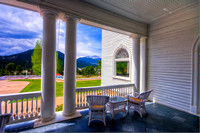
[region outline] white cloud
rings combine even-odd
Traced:
[[[0,4],[0,38],[0,45],[1,49],[0,51],[0,55],[9,55],[14,54],[25,51],[29,49],[33,49],[35,45],[36,40],[41,39],[42,39],[43,22],[42,18],[39,13],[34,12],[17,8]],[[85,25],[81,24],[77,24],[77,57],[84,56],[91,56],[96,55],[101,56],[101,31],[100,29]],[[57,30],[56,28],[57,44],[57,50],[58,50],[64,53],[65,44],[65,40],[66,24],[60,20],[56,22]]]

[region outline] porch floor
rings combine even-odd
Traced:
[[[199,132],[199,117],[177,110],[161,105],[149,102],[146,106],[149,114],[148,116],[142,119],[140,117],[138,113],[134,111],[130,111],[129,115],[125,116],[123,113],[119,113],[115,115],[115,117],[113,121],[111,119],[111,114],[107,113],[106,116],[106,127],[104,127],[103,123],[99,121],[93,121],[89,127],[88,126],[88,110],[85,110],[81,111],[82,117],[53,124],[33,129],[33,121],[11,125],[7,126],[5,131],[8,132],[64,132]]]

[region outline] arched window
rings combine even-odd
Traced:
[[[115,64],[115,68],[114,71],[115,69],[114,76],[117,77],[125,77],[129,78],[129,67],[130,69],[129,64],[129,54],[126,49],[122,48],[118,49],[115,55],[114,64]]]
[[[116,59],[123,58],[129,58],[128,52],[124,49],[122,48],[120,49],[119,49],[116,55]]]

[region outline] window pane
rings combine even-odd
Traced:
[[[116,68],[117,66],[116,71],[116,75],[118,76],[129,77],[129,62],[116,62]]]
[[[119,58],[129,58],[128,52],[124,49],[120,49],[117,54],[116,56],[117,60]]]

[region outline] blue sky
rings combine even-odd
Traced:
[[[9,55],[19,53],[27,50],[32,49],[35,47],[35,43],[38,39],[42,39],[43,22],[42,18],[39,13],[34,12],[17,8],[0,4],[0,55]],[[96,55],[101,57],[101,42],[102,38],[101,33],[101,29],[82,24],[78,23],[77,26],[77,57],[87,56],[91,56]],[[56,25],[57,27],[57,50],[63,52],[64,54],[65,42],[65,31],[66,27],[65,23],[60,20],[58,20]],[[58,33],[59,31],[59,35],[58,37]]]

